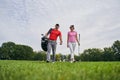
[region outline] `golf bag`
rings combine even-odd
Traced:
[[[47,51],[47,47],[49,39],[42,34],[43,37],[41,39],[41,46],[44,51]],[[51,27],[47,33],[47,35],[51,33],[52,29]]]
[[[41,39],[41,48],[45,51],[47,51],[48,39],[48,37],[47,39],[44,35]]]

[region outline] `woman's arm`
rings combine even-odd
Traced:
[[[69,44],[69,35],[67,33],[67,47],[69,47],[68,42]]]
[[[76,40],[79,46],[80,46],[80,43],[78,39],[77,34],[76,35]]]

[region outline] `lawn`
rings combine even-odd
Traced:
[[[75,62],[77,63],[61,62],[49,63],[38,61],[27,61],[5,60],[0,60],[0,80],[120,80],[120,62]]]

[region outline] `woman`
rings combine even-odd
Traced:
[[[77,33],[78,32],[74,31],[74,25],[71,25],[70,27],[70,31],[68,32],[67,39],[67,47],[71,48],[70,49],[71,58],[70,59],[71,63],[74,62],[75,62],[74,55],[76,45],[76,41],[77,42],[79,46],[80,44],[78,40]]]

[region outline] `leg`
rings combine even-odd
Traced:
[[[55,57],[56,50],[56,44],[57,46],[56,42],[52,42],[52,51],[53,55],[52,60],[54,63],[56,56]]]
[[[47,48],[48,48],[47,52],[47,56],[45,57],[47,57],[47,61],[50,61],[50,57],[51,49],[51,42],[48,42],[48,44]]]
[[[75,61],[74,57],[75,51],[76,43],[74,43],[72,44],[73,50],[73,61]]]
[[[71,42],[69,42],[70,53],[71,55],[70,60],[72,61],[74,57],[73,56],[73,47]]]

